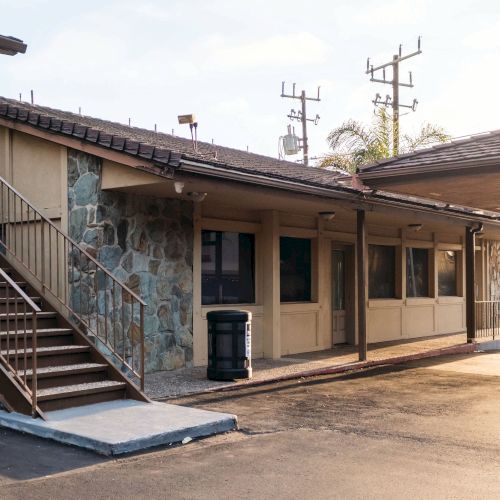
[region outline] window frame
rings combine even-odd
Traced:
[[[201,228],[200,249],[201,254],[200,273],[201,306],[205,308],[220,307],[235,305],[239,306],[246,305],[257,305],[258,283],[258,278],[257,274],[258,270],[258,259],[257,255],[258,243],[257,235],[253,232],[249,231],[241,231],[229,229],[219,229]],[[253,301],[232,302],[217,301],[213,303],[205,303],[203,299],[204,274],[203,269],[203,245],[204,247],[203,236],[204,233],[214,233],[218,234],[229,233],[235,234],[239,236],[243,234],[252,238],[253,246],[251,253],[253,258],[252,265],[252,269],[251,273],[253,278]],[[217,249],[216,247],[215,264],[216,268],[215,272],[216,276],[222,276],[222,242],[216,245],[220,250],[220,255],[217,255]],[[219,267],[219,272],[217,272],[217,267]]]
[[[434,283],[435,276],[434,269],[435,268],[434,261],[434,247],[414,245],[411,244],[404,247],[403,256],[404,254],[405,274],[403,278],[405,286],[405,292],[406,298],[411,300],[416,299],[421,299],[434,298],[435,294],[434,293],[435,288]],[[427,295],[409,295],[408,280],[409,276],[408,261],[408,250],[421,250],[427,252]]]
[[[317,251],[317,239],[305,236],[294,236],[286,234],[280,234],[278,239],[280,262],[279,270],[280,278],[280,304],[308,304],[316,302],[316,275],[317,261],[316,257]],[[300,240],[308,241],[309,243],[310,260],[309,279],[309,298],[305,300],[283,300],[282,295],[282,285],[283,283],[281,269],[281,244],[283,239]]]
[[[441,245],[436,251],[435,265],[436,267],[436,296],[438,299],[443,298],[459,298],[463,297],[463,250],[455,248],[447,248]],[[439,256],[441,252],[455,252],[455,295],[440,295],[439,274],[440,276],[439,268]]]
[[[367,285],[367,296],[369,301],[382,301],[401,300],[401,285],[402,281],[401,264],[402,247],[401,244],[387,243],[378,240],[373,242],[369,241],[367,245],[367,260],[366,265],[367,279],[366,287]],[[370,252],[370,247],[390,247],[394,249],[394,258],[393,262],[394,266],[394,294],[390,297],[373,297],[370,292],[370,260],[369,256]]]

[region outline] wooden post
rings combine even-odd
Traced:
[[[281,355],[280,316],[280,266],[279,245],[280,241],[279,236],[279,214],[275,211],[264,211],[262,214],[262,253],[263,275],[263,334],[264,358],[279,359]]]
[[[476,335],[475,293],[475,232],[471,227],[466,227],[465,245],[466,286],[466,315],[467,337],[467,342],[470,343],[474,342]]]
[[[357,209],[357,244],[356,248],[357,268],[358,305],[358,338],[359,360],[366,361],[367,357],[367,343],[366,320],[366,265],[367,255],[365,217],[365,211],[361,209]]]

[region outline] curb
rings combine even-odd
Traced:
[[[325,375],[338,374],[358,371],[369,368],[380,366],[387,366],[401,364],[411,361],[457,354],[469,354],[477,351],[478,343],[467,343],[455,346],[435,349],[418,353],[376,360],[357,362],[344,365],[338,365],[324,368],[320,368],[259,380],[222,387],[208,389],[183,395],[177,395],[160,398],[156,401],[167,401],[173,399],[180,399],[193,396],[221,392],[228,392],[286,381]]]

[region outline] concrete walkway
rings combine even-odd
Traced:
[[[362,368],[376,364],[391,363],[409,357],[421,357],[427,354],[434,356],[439,354],[438,350],[443,350],[443,354],[451,354],[450,349],[466,344],[466,337],[465,333],[450,335],[429,337],[404,341],[398,341],[370,344],[368,351],[368,363],[359,363],[357,347],[353,346],[337,346],[332,349],[288,356],[276,360],[268,359],[256,359],[252,361],[253,375],[252,380],[242,380],[225,382],[213,381],[208,380],[206,376],[206,367],[195,367],[166,372],[159,372],[146,375],[146,392],[152,399],[158,399],[174,397],[214,390],[223,390],[227,388],[250,384],[260,383],[292,377],[298,377],[311,372],[338,368],[343,371]]]
[[[115,455],[137,451],[156,446],[189,441],[194,438],[207,436],[236,429],[237,423],[235,415],[202,410],[164,403],[146,403],[133,400],[119,400],[46,413],[46,421],[15,413],[0,411],[0,426],[88,449],[104,455]]]

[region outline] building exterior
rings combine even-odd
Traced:
[[[240,308],[253,312],[252,356],[278,358],[284,355],[328,349],[341,343],[360,344],[360,356],[366,355],[366,344],[467,331],[471,299],[499,298],[500,216],[492,206],[477,210],[424,193],[387,188],[369,180],[369,169],[352,181],[331,172],[203,143],[194,144],[189,140],[2,98],[0,102],[0,175],[91,255],[98,259],[111,273],[144,300],[145,368],[147,372],[207,364],[207,312],[216,309]],[[84,291],[69,279],[69,293],[78,298]],[[106,312],[96,307],[95,322],[106,321]],[[482,226],[482,239],[468,237]],[[466,257],[472,255],[472,272]]]

